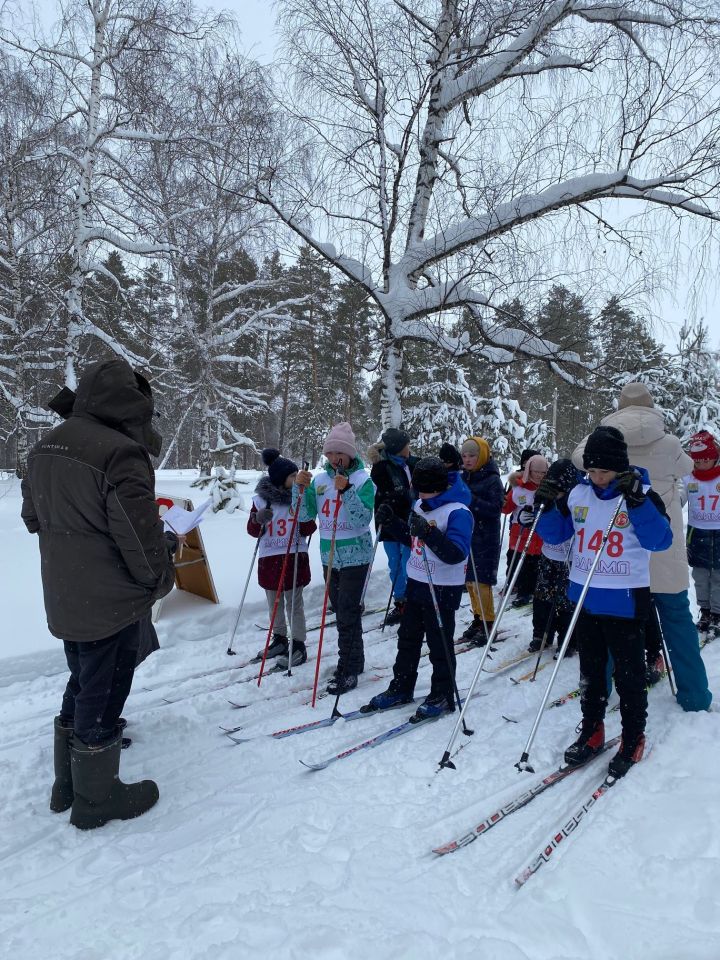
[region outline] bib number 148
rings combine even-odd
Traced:
[[[597,552],[601,549],[603,537],[603,532],[599,529],[594,532],[589,538],[586,545],[586,537],[587,531],[581,527],[577,534],[580,554],[586,550],[586,546],[589,551]],[[607,543],[606,552],[609,557],[617,558],[623,554],[623,534],[619,531],[611,531]]]

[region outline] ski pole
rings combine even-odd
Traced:
[[[532,675],[529,682],[534,682],[536,678],[543,653],[546,647],[550,631],[555,615],[558,600],[554,600],[552,604],[545,630],[543,636],[541,645]],[[568,566],[575,537],[573,536],[567,550],[564,562],[566,567]]]
[[[262,525],[261,530],[256,542],[251,561],[251,563],[245,583],[241,600],[232,631],[230,637],[229,643],[226,651],[227,655],[236,655],[236,653],[232,648],[238,627],[250,581],[260,545],[260,540],[264,534],[265,529],[265,525]]]
[[[510,585],[510,589],[503,597],[500,609],[494,623],[473,678],[463,706],[448,744],[439,765],[441,769],[447,767],[455,770],[455,766],[450,758],[452,749],[461,728],[465,713],[481,673],[502,619],[510,596],[516,580],[522,568],[527,551],[538,522],[544,511],[544,505],[541,504],[530,529],[530,533],[521,554]]]
[[[361,610],[364,610],[364,602],[370,579],[382,531],[382,525],[381,523],[377,529],[371,557],[369,564],[360,599]]]
[[[618,502],[611,519],[604,533],[602,541],[590,568],[567,630],[556,662],[520,760],[515,765],[518,771],[534,772],[533,768],[529,763],[529,754],[539,726],[560,666],[564,657],[577,622],[594,573],[605,549],[607,542],[624,502],[624,497],[620,496]]]
[[[293,575],[290,618],[290,633],[288,651],[288,668],[286,676],[292,677],[292,662],[294,634],[296,593],[297,585],[297,576],[298,556],[300,533],[300,529],[298,524],[295,540]],[[309,461],[303,461],[303,470],[309,471]]]
[[[441,638],[444,649],[448,667],[452,680],[454,692],[459,710],[462,710],[462,702],[458,688],[450,650],[441,617],[440,611],[427,557],[425,545],[419,540],[423,562],[430,592]],[[463,733],[467,735],[473,735],[474,731],[468,728],[463,721]]]
[[[654,610],[660,637],[663,657],[670,686],[672,695],[677,697],[677,688],[674,679],[672,665],[670,659],[669,653],[663,631],[657,606],[653,603]]]
[[[487,624],[484,611],[481,594],[475,561],[472,551],[472,544],[469,553],[472,568],[475,587],[475,591],[478,603],[480,607],[481,615],[486,643],[488,642],[488,633]]]
[[[287,547],[284,555],[279,578],[275,601],[274,603],[257,683],[260,686],[264,672],[265,664],[276,617],[279,603],[283,601],[285,577],[291,547],[297,527],[299,515],[303,500],[304,488],[299,487],[298,497],[295,511],[294,511],[290,534]]]
[[[327,609],[331,582],[337,531],[337,523],[341,501],[340,491],[336,490],[337,499],[334,513],[331,538],[326,577],[326,583],[321,618],[321,623],[318,644],[318,648],[311,706],[315,708],[324,634]],[[343,473],[338,469],[336,475]]]

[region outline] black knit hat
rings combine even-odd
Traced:
[[[446,491],[449,484],[447,468],[441,459],[431,456],[420,459],[414,469],[412,476],[412,485],[417,493],[438,493]]]
[[[540,455],[540,451],[535,450],[531,448],[526,448],[521,452],[520,459],[520,468],[523,469],[529,459],[534,456]]]
[[[585,469],[595,468],[615,471],[619,473],[629,469],[629,461],[626,442],[622,433],[614,427],[600,426],[594,430],[587,439],[583,455],[583,465]]]
[[[550,465],[545,479],[554,483],[558,489],[567,494],[578,482],[580,477],[579,473],[570,459],[558,459]]]
[[[268,466],[268,475],[270,480],[273,485],[279,488],[283,487],[288,476],[298,471],[298,466],[292,461],[281,456],[279,451],[274,448],[264,448],[261,453],[262,460]]]
[[[386,453],[392,455],[398,455],[410,442],[410,437],[404,430],[397,428],[389,428],[381,434],[381,440],[384,445]]]
[[[446,442],[441,447],[439,451],[439,458],[446,464],[450,465],[450,468],[458,469],[462,464],[462,458],[460,452],[453,444]]]

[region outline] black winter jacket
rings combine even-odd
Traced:
[[[90,641],[105,638],[148,614],[154,601],[170,592],[174,581],[174,566],[155,500],[153,468],[146,447],[150,435],[153,406],[146,383],[138,379],[125,361],[117,359],[92,364],[82,377],[71,416],[37,443],[29,455],[27,479],[23,481],[22,517],[29,532],[39,534],[44,599],[49,629],[56,637],[74,641]]]
[[[389,504],[398,520],[407,521],[414,502],[414,497],[407,474],[399,465],[386,458],[385,454],[378,451],[377,460],[372,455],[372,446],[368,452],[368,458],[373,464],[370,475],[376,487],[375,510],[383,503]],[[408,461],[408,468],[411,475],[418,461],[417,457],[409,456]],[[395,535],[383,529],[380,539],[390,541],[396,540]]]
[[[469,472],[464,470],[461,475],[465,483],[470,489],[472,499],[469,506],[475,521],[472,538],[472,556],[476,567],[478,582],[493,585],[497,584],[497,571],[500,557],[501,511],[504,500],[504,490],[498,467],[493,458],[478,471]],[[474,577],[472,564],[468,563],[468,581]]]
[[[689,566],[714,570],[720,568],[720,530],[709,530],[688,526],[686,536],[687,554]]]

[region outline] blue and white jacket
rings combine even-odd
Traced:
[[[630,619],[645,618],[649,615],[650,587],[615,589],[589,586],[582,608],[589,614]],[[646,500],[638,507],[627,507],[627,513],[634,532],[642,548],[651,552],[658,552],[666,549],[672,544],[672,534],[669,521],[661,498],[653,490],[647,490]],[[564,508],[554,508],[545,511],[538,522],[537,531],[543,540],[553,544],[562,544],[578,532],[578,528],[565,503]],[[586,477],[578,484],[591,487],[596,497],[604,501],[616,499],[618,495],[615,480],[604,490],[596,486]],[[568,586],[568,596],[571,601],[577,602],[582,591],[582,585],[571,580]],[[649,485],[649,474],[644,468],[632,467],[641,476],[644,487]]]

